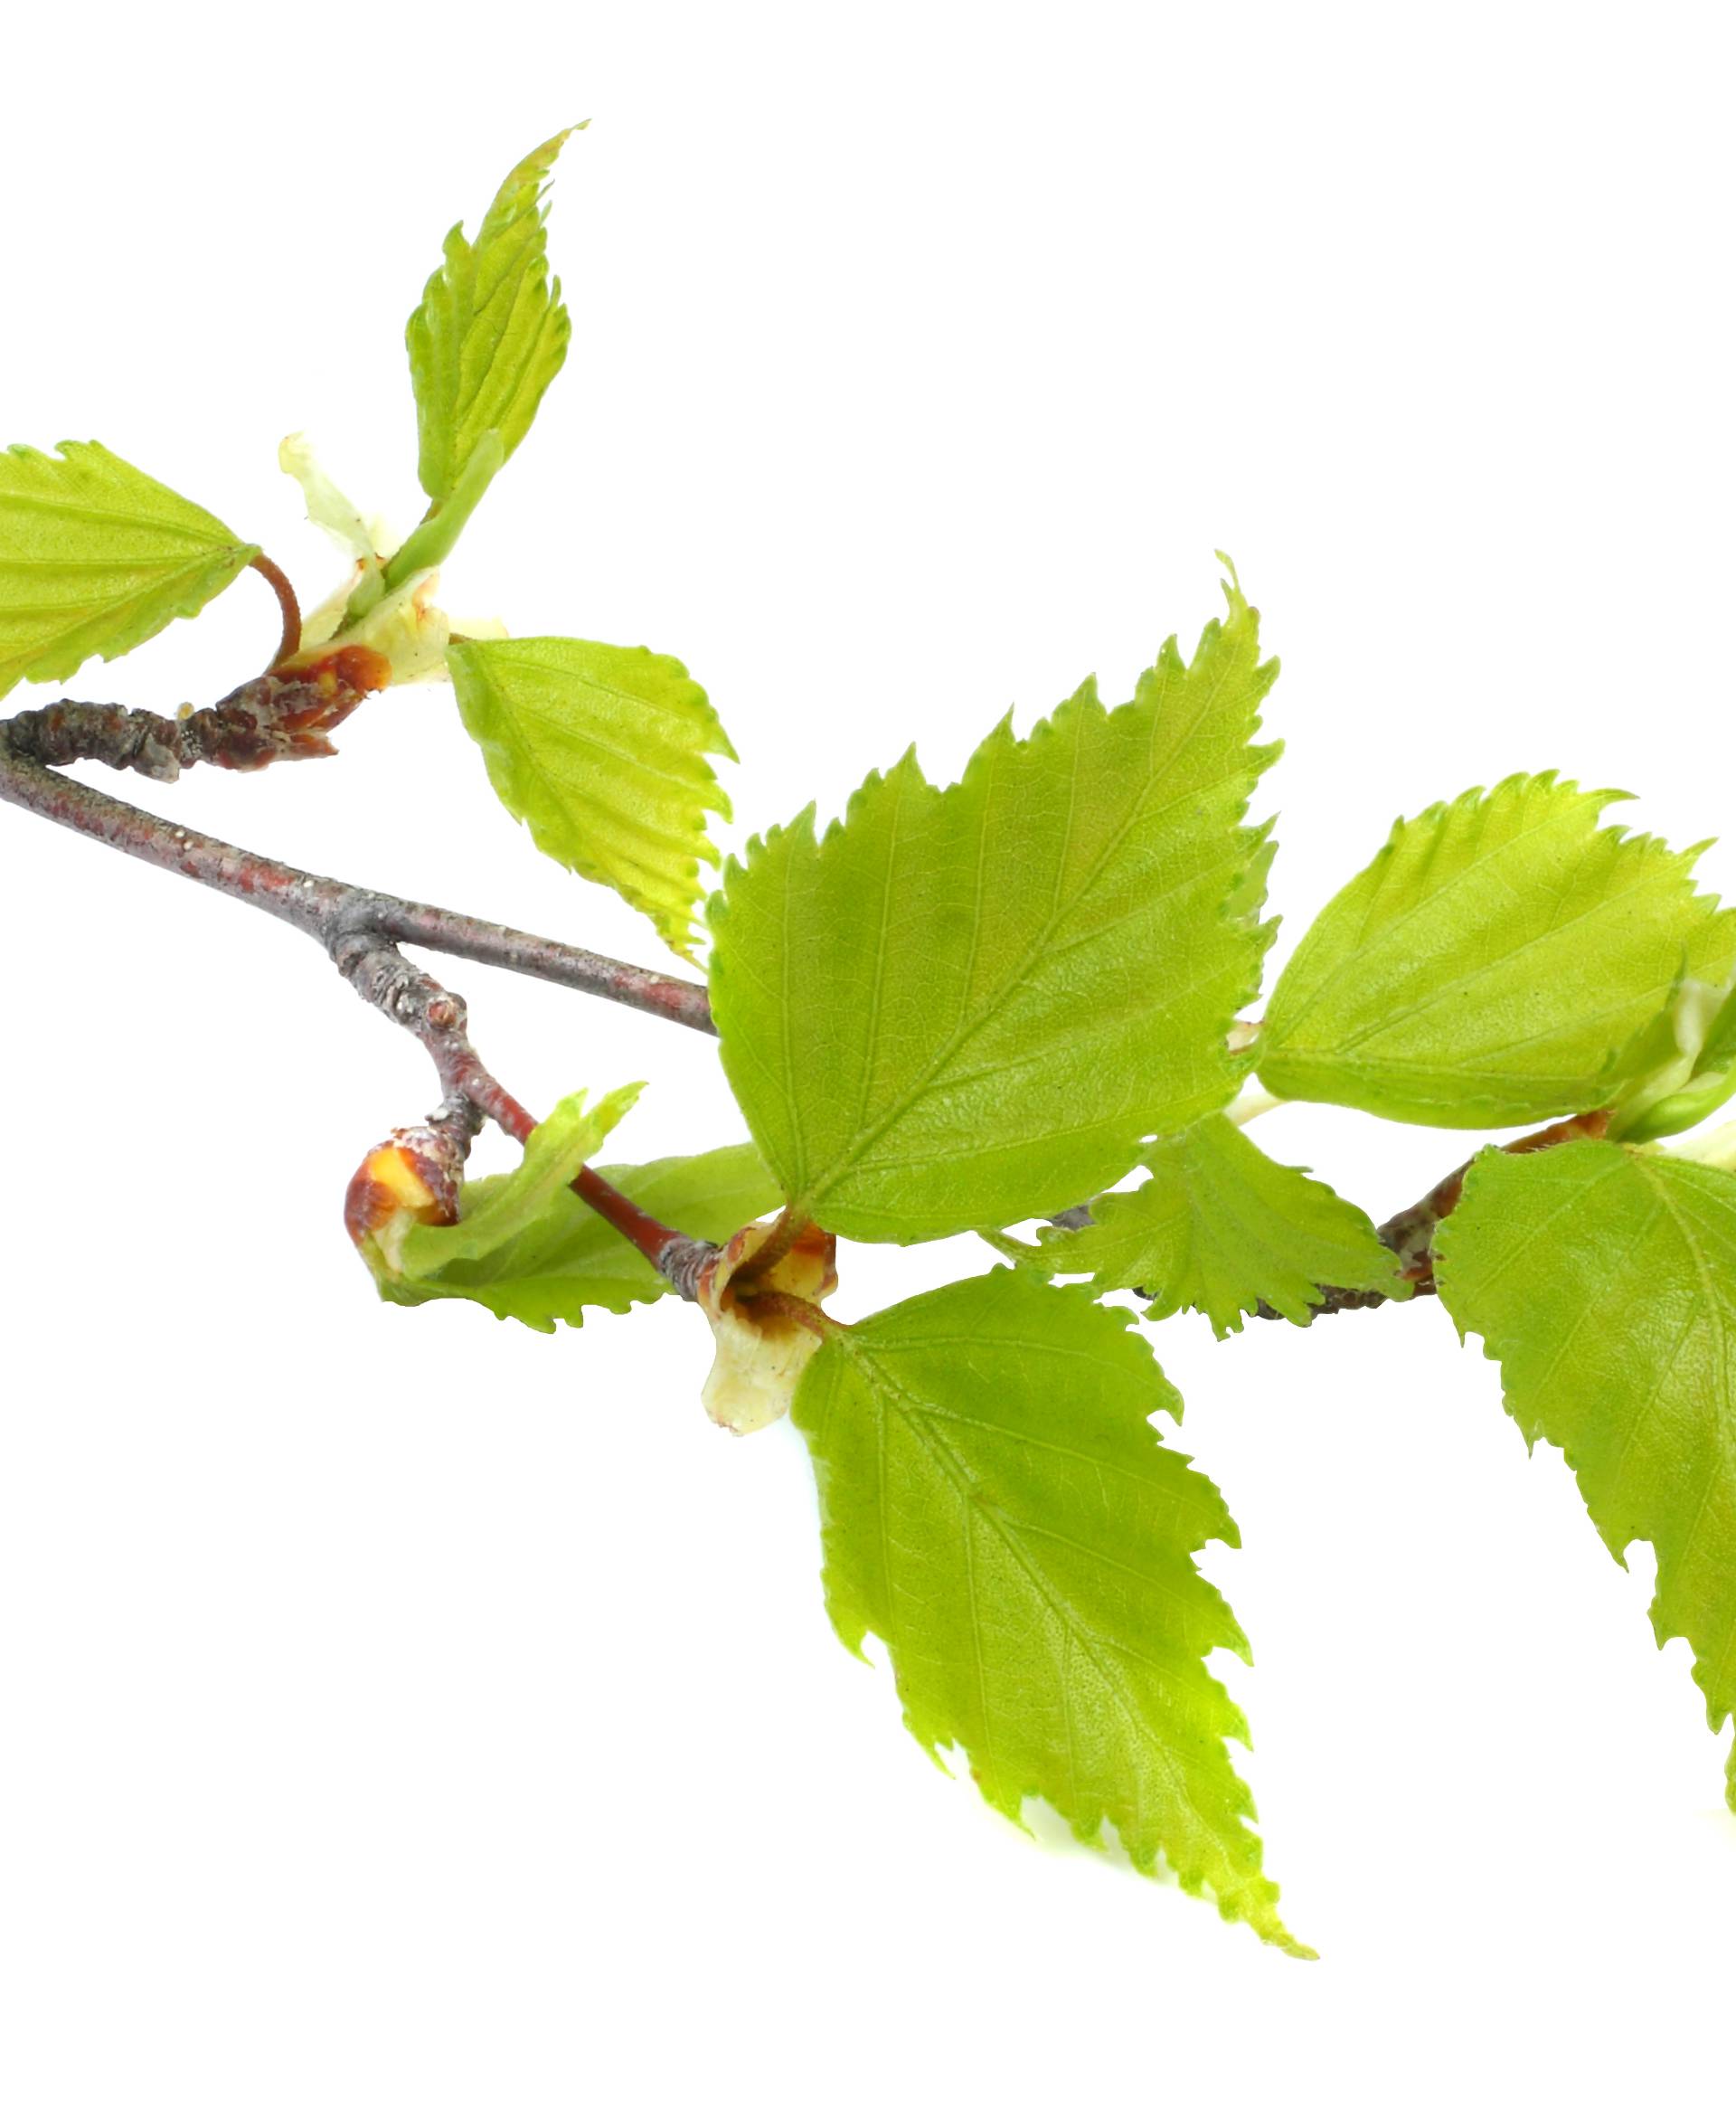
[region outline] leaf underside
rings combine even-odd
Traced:
[[[467,1300],[540,1332],[552,1333],[559,1323],[580,1328],[587,1307],[624,1314],[634,1305],[652,1303],[673,1290],[629,1243],[569,1189],[562,1189],[479,1257],[448,1261],[438,1278],[398,1282],[384,1297],[410,1306],[438,1298]],[[633,1165],[603,1167],[599,1172],[652,1215],[684,1233],[720,1244],[778,1205],[779,1193],[750,1144]],[[460,1226],[486,1214],[512,1177],[490,1177],[465,1186]]]
[[[1042,1229],[1035,1246],[1005,1241],[1016,1258],[1047,1275],[1087,1274],[1095,1291],[1137,1291],[1148,1299],[1147,1318],[1157,1319],[1184,1309],[1206,1314],[1220,1338],[1228,1335],[1263,1303],[1297,1325],[1307,1323],[1326,1286],[1403,1298],[1409,1290],[1366,1215],[1303,1170],[1277,1163],[1225,1117],[1215,1114],[1147,1151],[1148,1178],[1137,1188],[1094,1198],[1089,1226]]]
[[[1230,1021],[1255,990],[1269,931],[1231,899],[1260,861],[1264,830],[1240,825],[1254,780],[1278,751],[1250,742],[1277,665],[1260,663],[1257,615],[1231,585],[1228,619],[1209,625],[1190,664],[1170,640],[1125,706],[1106,712],[1090,682],[1023,741],[1004,722],[976,751],[958,784],[933,787],[910,755],[857,790],[843,820],[816,837],[812,809],[726,866],[723,891],[712,903],[712,997],[727,1073],[754,1136],[792,1200],[826,1229],[862,1240],[907,1242],[1015,1221],[1084,1199],[1127,1173],[1145,1136],[1180,1129],[1225,1102],[1246,1070],[1224,1047]]]
[[[1357,1106],[1393,1120],[1471,1128],[1522,1124],[1602,1106],[1624,1083],[1623,1054],[1666,1007],[1682,972],[1720,985],[1736,959],[1736,914],[1695,894],[1690,870],[1698,850],[1675,855],[1656,839],[1597,826],[1599,811],[1619,793],[1586,790],[1546,774],[1514,777],[1400,823],[1375,861],[1335,897],[1312,926],[1276,986],[1266,1018],[1260,1076],[1274,1094]]]
[[[1658,1571],[1651,1615],[1659,1646],[1676,1635],[1687,1639],[1714,1730],[1736,1707],[1736,1178],[1715,1169],[1602,1142],[1584,1141],[1519,1158],[1486,1153],[1473,1165],[1458,1207],[1437,1236],[1439,1290],[1461,1333],[1476,1332],[1501,1369],[1505,1401],[1529,1442],[1548,1441],[1561,1448],[1599,1532],[1618,1561],[1636,1539],[1653,1545]],[[1732,1751],[1731,1802],[1736,1809],[1736,1751]]]
[[[21,680],[52,681],[68,678],[91,656],[113,659],[153,637],[175,619],[193,616],[226,587],[259,553],[214,517],[94,442],[66,442],[56,456],[21,446],[0,451],[0,695]]]
[[[652,652],[563,638],[531,638],[455,644],[447,658],[466,727],[481,748],[493,788],[509,811],[526,825],[540,849],[583,876],[612,888],[653,922],[670,948],[692,959],[701,864],[715,863],[717,853],[707,833],[707,814],[728,819],[730,804],[707,756],[735,757],[708,695],[677,659]]]
[[[1111,1825],[1136,1867],[1149,1874],[1163,1858],[1183,1883],[1275,1944],[1307,1956],[1278,1917],[1276,1888],[1264,1876],[1250,1795],[1231,1764],[1225,1739],[1247,1740],[1242,1717],[1205,1664],[1213,1649],[1248,1650],[1232,1613],[1191,1557],[1207,1541],[1239,1541],[1218,1491],[1152,1431],[1152,1413],[1179,1413],[1179,1400],[1125,1314],[1005,1268],[908,1300],[834,1338],[808,1365],[792,1414],[815,1456],[824,1520],[826,1594],[835,1629],[853,1651],[872,1633],[888,1648],[910,1728],[931,1754],[959,1744],[987,1802],[1017,1821],[1026,1797],[1042,1795],[1089,1844]]]
[[[430,278],[405,330],[420,428],[419,477],[436,506],[450,496],[473,453],[489,430],[497,430],[508,457],[527,433],[543,394],[564,362],[571,329],[558,279],[550,279],[546,254],[544,188],[570,128],[533,151],[506,178],[484,218],[473,244],[457,224],[446,238],[442,264]]]

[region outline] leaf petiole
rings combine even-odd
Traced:
[[[424,570],[439,566],[449,554],[475,509],[507,456],[500,430],[486,430],[467,460],[449,497],[430,510],[385,564],[382,575],[382,590],[392,590]]]
[[[449,497],[430,509],[375,575],[364,576],[346,607],[336,632],[340,635],[361,620],[386,594],[419,574],[440,565],[451,553],[474,510],[505,461],[505,450],[499,430],[488,430],[472,452]]]

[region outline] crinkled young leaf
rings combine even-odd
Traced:
[[[1439,1290],[1461,1332],[1476,1332],[1501,1369],[1505,1401],[1531,1444],[1544,1439],[1561,1447],[1599,1533],[1618,1561],[1636,1539],[1653,1545],[1658,1574],[1651,1614],[1659,1646],[1678,1634],[1688,1640],[1713,1729],[1736,1707],[1736,1177],[1714,1169],[1605,1142],[1584,1141],[1521,1158],[1486,1153],[1470,1168],[1461,1203],[1436,1237]],[[1732,1752],[1731,1802],[1736,1809],[1736,1752]]]
[[[672,1290],[636,1248],[569,1189],[562,1188],[481,1257],[449,1259],[436,1279],[396,1282],[385,1297],[410,1306],[439,1298],[467,1299],[541,1332],[552,1332],[558,1323],[580,1328],[586,1307],[624,1314],[634,1305],[653,1302]],[[778,1191],[751,1144],[633,1165],[604,1167],[600,1174],[655,1217],[685,1233],[720,1244],[778,1205]],[[495,1199],[512,1187],[513,1177],[502,1176],[465,1186],[458,1234],[473,1218],[483,1221]]]
[[[0,451],[0,695],[21,680],[64,680],[93,655],[111,660],[150,638],[176,618],[193,616],[226,587],[259,553],[206,512],[94,442],[64,442],[58,457],[20,445]]]
[[[459,1221],[446,1226],[417,1226],[402,1242],[402,1272],[412,1285],[464,1275],[458,1267],[480,1265],[545,1216],[636,1101],[643,1086],[635,1083],[608,1094],[588,1110],[582,1092],[562,1099],[526,1141],[519,1168],[496,1181],[480,1201],[461,1199]]]
[[[1546,775],[1514,777],[1397,824],[1376,860],[1333,900],[1308,932],[1276,986],[1268,1014],[1260,1076],[1274,1094],[1356,1106],[1395,1120],[1464,1127],[1517,1125],[1600,1106],[1620,1091],[1627,1074],[1622,1052],[1643,1037],[1683,974],[1719,985],[1736,960],[1736,914],[1695,894],[1690,870],[1699,848],[1677,855],[1655,839],[1598,825],[1599,812],[1620,793],[1589,791]]]
[[[640,649],[551,637],[455,644],[447,657],[466,727],[481,747],[491,782],[506,809],[526,824],[540,848],[582,875],[613,888],[653,922],[673,950],[693,958],[693,919],[702,862],[715,863],[717,853],[706,832],[707,813],[727,820],[731,806],[707,756],[736,757],[705,692],[677,659]]]
[[[1210,1540],[1240,1541],[1217,1490],[1151,1429],[1154,1412],[1180,1413],[1180,1400],[1124,1313],[1005,1269],[905,1301],[832,1338],[807,1367],[792,1413],[816,1459],[824,1522],[826,1595],[835,1627],[854,1652],[872,1633],[888,1648],[909,1726],[930,1754],[960,1744],[986,1800],[1016,1821],[1027,1796],[1044,1797],[1087,1843],[1110,1824],[1140,1870],[1166,1860],[1184,1885],[1286,1950],[1301,1951],[1278,1917],[1277,1887],[1265,1878],[1250,1799],[1224,1740],[1248,1741],[1242,1717],[1205,1663],[1216,1648],[1248,1653],[1234,1615],[1191,1556]]]
[[[1277,1163],[1223,1116],[1216,1115],[1156,1146],[1146,1157],[1150,1177],[1137,1188],[1094,1198],[1089,1226],[1043,1228],[1035,1246],[1008,1241],[1001,1244],[1046,1275],[1090,1274],[1096,1292],[1137,1289],[1149,1299],[1146,1315],[1155,1320],[1184,1308],[1206,1314],[1220,1338],[1232,1331],[1263,1302],[1297,1324],[1307,1323],[1326,1286],[1402,1297],[1409,1291],[1366,1215],[1303,1170]]]
[[[437,506],[452,494],[478,445],[491,430],[498,432],[505,456],[510,456],[527,432],[544,392],[564,362],[571,329],[558,279],[550,279],[546,255],[544,189],[558,153],[573,128],[567,128],[533,152],[509,174],[484,218],[473,244],[456,224],[445,241],[443,263],[430,278],[406,331],[420,433],[419,475],[425,491]]]
[[[756,1140],[791,1198],[826,1229],[860,1240],[908,1242],[1015,1221],[1084,1199],[1127,1173],[1145,1136],[1180,1129],[1225,1102],[1246,1070],[1224,1045],[1231,1019],[1255,990],[1269,930],[1226,905],[1260,856],[1262,831],[1240,826],[1253,783],[1278,749],[1250,743],[1277,665],[1260,663],[1257,614],[1230,584],[1228,620],[1208,626],[1190,665],[1170,640],[1126,706],[1106,712],[1090,683],[1023,741],[1004,722],[977,750],[958,784],[935,789],[910,756],[856,791],[843,820],[816,838],[812,809],[729,865],[712,914],[712,996],[727,1073]]]

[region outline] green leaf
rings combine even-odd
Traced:
[[[539,848],[584,876],[611,887],[653,921],[669,946],[691,959],[700,863],[715,863],[717,852],[706,834],[707,812],[727,820],[731,808],[706,756],[736,757],[706,694],[676,658],[562,637],[454,644],[448,660],[466,727],[481,746],[490,780],[504,805],[528,827]]]
[[[1475,1331],[1501,1368],[1505,1401],[1531,1444],[1546,1439],[1562,1449],[1599,1531],[1618,1562],[1636,1539],[1653,1545],[1658,1575],[1651,1613],[1658,1643],[1685,1636],[1714,1731],[1736,1706],[1736,1178],[1694,1163],[1590,1140],[1520,1158],[1485,1153],[1470,1168],[1460,1206],[1437,1234],[1436,1266],[1440,1293],[1461,1333]],[[1736,1753],[1731,1753],[1731,1806],[1736,1809]]]
[[[1180,1414],[1180,1400],[1124,1313],[1006,1269],[912,1299],[834,1337],[807,1367],[792,1412],[815,1457],[821,1498],[827,1605],[841,1639],[855,1653],[873,1633],[890,1652],[909,1727],[931,1754],[960,1744],[987,1802],[1017,1821],[1027,1796],[1047,1799],[1083,1842],[1098,1842],[1107,1822],[1141,1871],[1166,1860],[1186,1889],[1212,1896],[1226,1919],[1245,1919],[1265,1940],[1306,1955],[1278,1918],[1277,1888],[1264,1877],[1250,1793],[1231,1764],[1225,1738],[1248,1741],[1244,1720],[1205,1663],[1215,1649],[1249,1652],[1232,1613],[1191,1557],[1207,1541],[1240,1541],[1217,1490],[1153,1433],[1152,1413]]]
[[[1586,790],[1549,775],[1512,777],[1486,793],[1477,789],[1395,827],[1384,849],[1322,913],[1278,982],[1268,1014],[1259,1075],[1274,1094],[1356,1106],[1394,1120],[1471,1128],[1522,1124],[1605,1105],[1628,1076],[1622,1055],[1666,1006],[1682,974],[1722,984],[1736,957],[1736,913],[1694,894],[1690,867],[1704,845],[1676,856],[1657,840],[1597,825],[1601,809],[1620,793]]]
[[[437,507],[449,497],[488,430],[498,430],[504,456],[510,456],[527,433],[543,393],[564,363],[571,324],[557,279],[550,279],[546,255],[544,190],[557,155],[574,128],[557,134],[521,162],[503,183],[472,243],[456,224],[445,241],[443,262],[430,278],[405,330],[420,433],[419,475],[425,491]]]
[[[636,1248],[569,1189],[562,1189],[480,1257],[449,1260],[438,1279],[399,1282],[385,1296],[406,1306],[442,1298],[468,1300],[541,1332],[552,1332],[558,1322],[579,1328],[587,1307],[624,1314],[635,1304],[651,1303],[672,1290]],[[721,1244],[780,1203],[779,1192],[750,1144],[635,1165],[605,1167],[600,1174],[654,1216],[683,1232]],[[458,1234],[473,1219],[485,1220],[497,1197],[513,1185],[510,1177],[486,1178],[465,1187]]]
[[[147,640],[177,618],[193,616],[228,585],[259,553],[208,514],[94,442],[64,442],[58,457],[19,445],[0,452],[0,695],[22,680],[61,681],[94,655],[111,660]]]
[[[458,1266],[474,1266],[489,1258],[549,1212],[636,1101],[643,1086],[636,1083],[609,1093],[588,1111],[584,1092],[563,1098],[526,1141],[519,1168],[498,1180],[472,1212],[465,1211],[454,1225],[413,1227],[401,1243],[402,1269],[410,1282],[426,1282],[460,1275]]]
[[[1184,1308],[1206,1314],[1219,1338],[1226,1337],[1263,1302],[1297,1324],[1306,1324],[1326,1286],[1403,1298],[1410,1291],[1367,1216],[1304,1170],[1278,1164],[1225,1118],[1218,1114],[1161,1143],[1146,1156],[1151,1177],[1136,1189],[1093,1199],[1090,1225],[1044,1228],[1036,1246],[1004,1240],[1000,1245],[1045,1275],[1089,1274],[1096,1292],[1138,1289],[1150,1300],[1146,1316],[1159,1319]]]
[[[1127,1172],[1146,1135],[1181,1129],[1229,1099],[1247,1068],[1224,1045],[1231,1019],[1255,990],[1269,931],[1226,905],[1261,858],[1262,831],[1239,826],[1255,780],[1278,750],[1250,743],[1278,667],[1260,662],[1257,615],[1231,583],[1227,621],[1210,624],[1190,665],[1170,640],[1126,706],[1106,712],[1091,682],[1021,742],[1005,721],[975,753],[960,783],[940,790],[926,781],[912,754],[856,791],[843,820],[816,838],[812,808],[726,867],[723,895],[712,903],[712,996],[726,1070],[754,1137],[793,1201],[827,1229],[862,1240],[911,1241],[1015,1221],[1084,1199]]]

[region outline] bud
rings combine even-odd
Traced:
[[[352,643],[300,654],[237,688],[210,710],[194,712],[182,719],[189,748],[225,770],[252,770],[283,760],[325,756],[335,752],[326,735],[342,723],[365,696],[391,684],[394,672],[388,657],[371,647]]]
[[[712,1325],[718,1350],[701,1397],[707,1413],[716,1423],[739,1434],[755,1431],[787,1414],[801,1373],[823,1340],[817,1302],[836,1288],[835,1237],[810,1223],[786,1244],[769,1245],[787,1231],[782,1218],[745,1226],[712,1259],[700,1277],[695,1296]]]
[[[402,1276],[401,1247],[405,1236],[414,1225],[449,1225],[457,1223],[463,1168],[463,1150],[451,1134],[429,1124],[396,1130],[367,1154],[347,1187],[344,1204],[345,1229],[375,1275]]]
[[[386,675],[380,685],[392,686],[444,679],[450,624],[445,612],[434,603],[439,573],[431,569],[413,576],[386,592],[340,633],[331,634],[315,646],[314,657],[359,654],[380,660]]]

